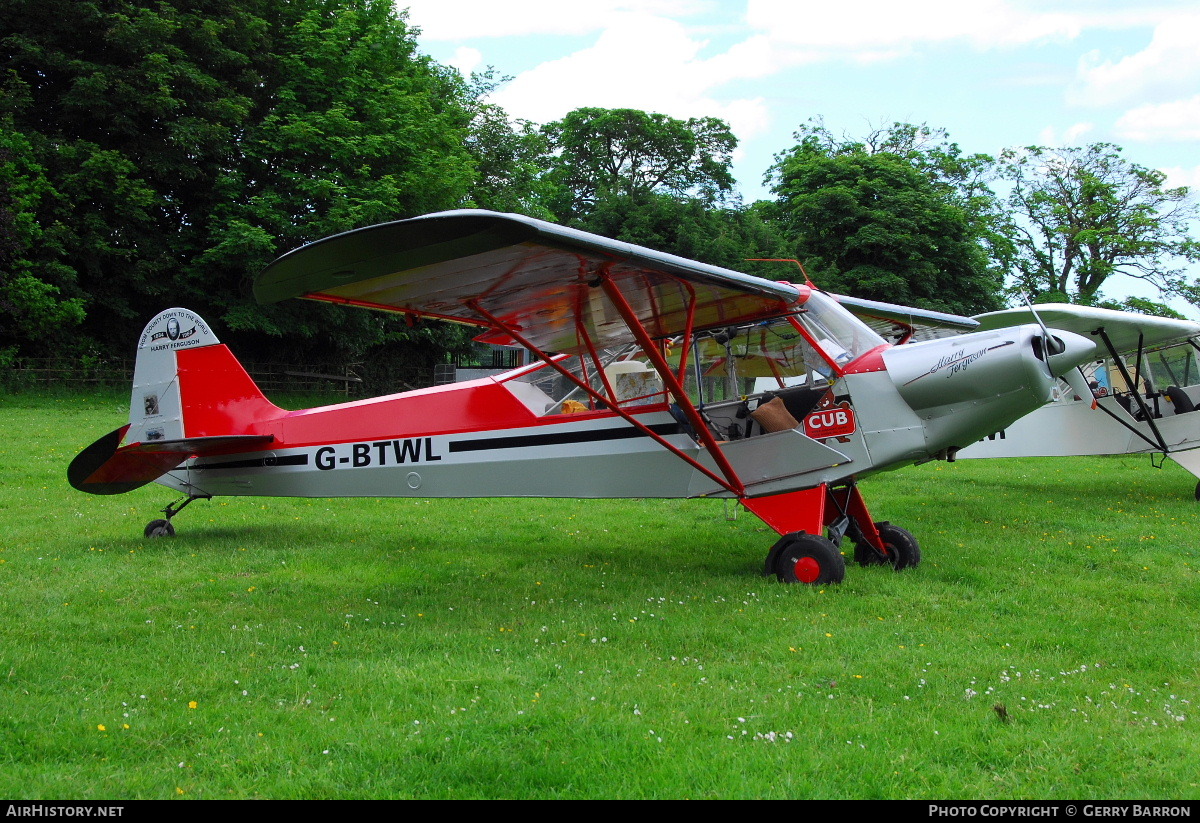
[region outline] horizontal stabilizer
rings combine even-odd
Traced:
[[[120,443],[129,427],[127,425],[104,436],[78,454],[67,469],[68,480],[75,489],[89,493],[105,495],[126,493],[154,481],[193,457],[237,453],[272,442],[275,438],[270,435],[229,435],[142,442],[120,447]]]

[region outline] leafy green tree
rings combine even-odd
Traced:
[[[1037,146],[1002,153],[1002,175],[1013,184],[1008,202],[1014,216],[1010,226],[1015,248],[1016,289],[1043,300],[1067,300],[1088,304],[1098,303],[1103,285],[1114,275],[1124,275],[1149,282],[1166,295],[1181,295],[1200,306],[1200,285],[1185,278],[1186,264],[1200,261],[1200,247],[1190,234],[1190,223],[1199,215],[1186,187],[1167,188],[1164,173],[1129,162],[1114,144],[1098,143],[1080,148],[1051,149]]]
[[[475,178],[470,188],[470,205],[495,211],[517,213],[552,221],[555,217],[550,210],[553,186],[548,176],[552,163],[549,137],[535,124],[526,120],[512,120],[500,106],[487,102],[487,97],[509,78],[498,78],[490,67],[486,72],[473,74],[470,83],[470,95],[473,102],[473,116],[465,144],[475,165]]]
[[[358,227],[464,205],[476,171],[466,143],[475,109],[468,90],[458,73],[419,54],[414,36],[388,0],[308,0],[302,3],[283,3],[268,32],[272,59],[263,65],[263,85],[255,92],[236,160],[217,180],[220,204],[213,209],[204,246],[188,273],[196,304],[211,300],[229,327],[244,334],[244,345],[271,350],[285,339],[291,351],[342,359],[360,356],[369,346],[417,336],[405,323],[384,316],[292,301],[260,308],[249,295],[250,277],[279,253],[319,238]],[[460,346],[462,333],[446,330],[448,345]]]
[[[20,224],[31,220],[36,226],[36,243],[27,234],[18,264],[26,295],[55,300],[70,318],[86,305],[92,317],[83,330],[102,340],[106,331],[145,321],[139,305],[169,294],[170,273],[188,253],[186,239],[194,235],[199,199],[211,198],[216,169],[224,163],[248,101],[244,91],[256,82],[246,71],[246,55],[255,45],[254,2],[243,4],[204,2],[184,4],[48,0],[0,3],[0,83],[4,85],[0,114],[14,138],[17,186],[27,192],[15,200]],[[38,335],[43,345],[62,344],[58,336]]]
[[[966,156],[939,131],[903,123],[871,133],[867,141],[838,140],[818,123],[805,125],[797,133],[798,145],[778,156],[770,174],[777,199],[774,209],[783,232],[797,243],[811,275],[822,287],[867,298],[969,314],[1000,307],[1005,268],[1002,262],[1007,241],[998,229],[995,201],[985,182],[989,157]]]
[[[665,194],[678,198],[694,198],[708,205],[723,203],[733,192],[734,179],[729,165],[736,140],[726,123],[714,117],[682,120],[665,115],[630,109],[580,108],[544,128],[555,154],[550,175],[558,191],[552,209],[559,218],[570,223],[593,210],[608,198],[627,198],[637,203],[651,194]]]
[[[26,348],[51,345],[38,318],[57,311],[64,323],[86,309],[81,338],[123,353],[149,315],[179,302],[201,310],[249,348],[272,354],[284,339],[294,356],[358,357],[371,345],[417,333],[382,317],[306,304],[259,308],[251,302],[249,285],[254,274],[276,254],[327,234],[467,203],[477,166],[467,144],[475,108],[462,78],[418,53],[413,34],[388,0],[76,0],[0,1],[0,125],[5,123],[3,173],[10,184],[0,246],[9,250],[1,300],[29,322],[5,324]]]
[[[635,197],[627,195],[611,196],[599,202],[590,214],[576,222],[577,227],[605,236],[711,264],[758,275],[773,280],[797,279],[795,268],[784,268],[778,263],[752,262],[762,258],[795,258],[795,250],[777,229],[776,224],[763,216],[759,206],[720,208],[709,206],[698,200],[677,198],[666,194],[652,194]]]
[[[735,195],[730,161],[737,142],[727,124],[716,118],[679,119],[638,110],[582,108],[542,128],[549,141],[549,154],[545,159],[546,171],[540,180],[542,198],[557,219],[573,227],[693,259],[771,277],[792,277],[775,266],[747,262],[748,258],[793,256],[794,251],[757,208],[743,208]]]
[[[10,130],[4,129],[0,131],[0,349],[15,350],[18,344],[31,339],[42,339],[49,345],[61,346],[84,318],[82,298],[64,298],[63,289],[73,285],[74,271],[60,265],[34,266],[30,259],[34,250],[52,241],[33,218],[40,200],[54,195],[44,170],[32,159],[28,141]]]
[[[1115,310],[1178,319],[1188,319],[1187,317],[1164,303],[1134,296],[1130,296],[1119,300],[1098,299],[1091,305]],[[1039,295],[1033,302],[1063,302],[1050,293]]]

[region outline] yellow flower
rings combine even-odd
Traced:
[[[198,703],[195,701],[190,701],[188,704],[188,708],[191,709],[195,709],[198,707]]]
[[[104,732],[102,731],[106,731],[106,727],[102,724],[99,724],[97,727],[98,730]]]

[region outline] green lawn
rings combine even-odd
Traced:
[[[840,587],[785,586],[758,574],[774,535],[748,513],[731,522],[721,501],[437,501],[224,499],[195,503],[176,519],[177,538],[146,541],[141,530],[173,496],[160,486],[106,499],[77,493],[65,483],[65,466],[78,450],[125,420],[126,399],[0,395],[0,598],[0,796],[15,798],[648,797],[943,798],[1197,798],[1200,535],[1194,478],[1171,464],[1158,471],[1144,458],[965,461],[905,469],[862,484],[874,514],[913,531],[926,561],[911,573],[852,566]]]

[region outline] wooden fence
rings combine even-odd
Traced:
[[[511,369],[522,364],[524,352],[518,349],[481,345],[454,363],[439,364],[431,368],[377,364],[321,365],[247,362],[242,365],[267,396],[277,393],[339,394],[348,397],[358,397],[404,391],[464,379],[455,372],[460,369],[495,371]],[[0,375],[0,390],[59,388],[77,391],[105,387],[127,388],[132,384],[134,359],[73,360],[17,356]]]
[[[132,384],[134,364],[133,359],[119,359],[94,362],[67,361],[51,358],[16,357],[0,384],[15,389],[61,388],[75,390],[105,387],[129,388]],[[335,393],[349,397],[362,395],[363,379],[355,373],[354,365],[340,367],[271,363],[243,363],[244,368],[267,395],[278,392]],[[432,374],[424,383],[432,383]]]

